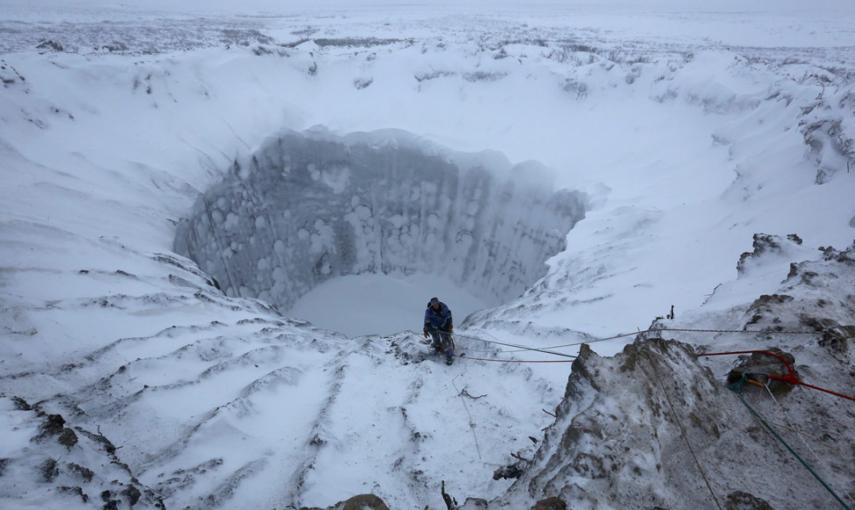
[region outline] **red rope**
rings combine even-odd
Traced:
[[[800,380],[795,370],[789,362],[786,357],[773,351],[763,350],[748,350],[746,351],[734,351],[710,353],[702,353],[697,356],[712,356],[729,355],[752,354],[756,353],[771,356],[779,360],[786,368],[787,374],[783,375],[767,374],[767,377],[772,380],[780,381],[795,385],[801,385],[839,397],[850,400],[855,401],[855,397],[804,382]]]
[[[855,401],[855,397],[836,392],[831,390],[806,383],[800,381],[799,384],[820,391],[846,399],[850,400]]]

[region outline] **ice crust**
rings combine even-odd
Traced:
[[[514,298],[547,272],[544,260],[564,249],[566,233],[585,215],[584,195],[573,191],[553,189],[544,169],[532,162],[512,166],[494,153],[456,154],[422,144],[404,133],[359,134],[341,138],[328,134],[287,132],[266,142],[246,163],[236,162],[224,179],[199,198],[190,216],[177,227],[175,250],[195,260],[203,270],[215,277],[229,296],[258,297],[286,309],[316,285],[338,276],[367,273],[434,274],[449,279],[491,305]]]

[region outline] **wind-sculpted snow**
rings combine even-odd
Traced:
[[[215,277],[229,295],[258,297],[287,308],[315,285],[336,276],[364,273],[428,273],[446,276],[488,302],[496,303],[516,297],[546,272],[545,260],[564,249],[566,233],[584,216],[584,197],[578,192],[552,190],[546,172],[534,163],[511,166],[496,154],[457,154],[419,145],[415,140],[397,133],[352,136],[347,138],[289,133],[269,141],[245,164],[236,163],[223,182],[208,190],[198,201],[189,220],[180,224],[176,236],[176,250],[196,260],[201,268]]]
[[[51,411],[61,412],[75,429],[96,430],[121,448],[118,455],[134,474],[136,486],[163,499],[167,507],[194,508],[315,504],[326,505],[364,491],[366,487],[397,508],[408,508],[439,499],[434,485],[454,462],[465,463],[460,480],[449,482],[459,492],[474,482],[480,492],[497,495],[508,483],[491,481],[493,466],[507,461],[511,448],[523,448],[548,418],[538,410],[555,398],[554,389],[522,367],[508,367],[500,380],[484,383],[495,367],[469,362],[453,369],[424,355],[424,346],[409,333],[389,338],[369,337],[357,342],[296,326],[269,316],[234,323],[165,330],[149,339],[145,353],[133,338],[113,345],[109,355],[126,361],[111,373],[75,391],[51,398]],[[67,367],[54,377],[70,382],[85,379],[107,361],[103,350],[76,367]],[[478,425],[478,438],[486,444],[508,444],[514,446],[479,452],[472,442],[470,422]],[[496,350],[463,343],[460,347],[494,355]],[[465,413],[460,399],[480,396]],[[33,376],[22,376],[22,385]],[[461,441],[469,446],[461,453]],[[469,390],[459,395],[456,387]],[[330,485],[330,476],[340,481]]]

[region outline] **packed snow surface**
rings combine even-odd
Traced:
[[[451,308],[455,319],[460,322],[471,313],[487,306],[484,302],[469,294],[452,280],[429,274],[397,275],[380,275],[369,273],[357,275],[347,275],[324,282],[303,295],[286,314],[295,318],[307,320],[319,327],[330,329],[352,336],[372,334],[391,334],[407,330],[421,331],[427,300],[436,295]]]
[[[284,15],[186,14],[162,3],[124,8],[4,0],[0,2],[0,445],[0,504],[4,509],[122,507],[221,508],[327,506],[354,494],[374,492],[394,508],[442,508],[440,482],[456,497],[479,496],[509,508],[525,508],[549,491],[561,491],[573,508],[619,508],[641,486],[648,501],[675,502],[684,487],[694,504],[705,501],[703,481],[694,470],[666,481],[656,467],[661,461],[689,465],[676,422],[656,411],[668,403],[653,379],[622,393],[623,361],[585,355],[598,374],[579,373],[567,393],[569,364],[504,364],[472,358],[541,361],[549,356],[491,342],[541,347],[574,344],[644,328],[675,305],[678,325],[709,328],[814,327],[818,334],[796,342],[763,335],[685,335],[697,347],[718,342],[725,348],[774,345],[791,350],[807,365],[798,370],[839,389],[852,388],[851,340],[828,332],[852,321],[850,257],[812,263],[820,246],[847,247],[855,234],[855,18],[852,7],[741,11],[693,10],[545,4],[486,9],[483,2],[449,7],[437,3],[373,8],[338,4]],[[445,290],[458,322],[457,345],[468,355],[449,368],[428,355],[416,332],[354,337],[315,327],[284,312],[347,278],[400,278],[449,281],[487,306],[464,321],[456,290]],[[277,139],[317,139],[388,155],[410,146],[444,163],[419,179],[392,174],[383,188],[304,164],[287,180]],[[852,410],[798,391],[798,399],[781,402],[816,428],[790,431],[820,470],[852,504],[850,430],[822,413],[851,418]],[[493,177],[463,193],[435,194],[471,216],[440,214],[433,230],[455,260],[422,257],[423,215],[399,206],[416,203],[406,192],[422,181],[448,184],[482,172],[469,164],[486,157]],[[735,453],[744,434],[759,469],[738,488],[739,477],[710,475],[714,491],[748,490],[780,505],[770,474],[784,463],[780,450],[741,416],[727,438]],[[682,345],[648,352],[673,358],[656,366],[699,382],[702,399],[680,390],[676,406],[689,413],[733,396],[718,387],[733,361],[697,362]],[[626,454],[623,428],[572,427],[623,417],[660,436],[637,455]],[[820,486],[786,478],[786,486],[807,507],[832,507]],[[512,453],[535,462],[518,484],[491,477],[496,469],[519,461]],[[626,484],[600,468],[607,452],[614,465],[650,475]],[[574,212],[543,231],[535,229],[557,209],[543,206],[556,196]],[[600,357],[621,351],[631,336],[590,345]],[[354,303],[325,301],[329,316],[346,318],[364,299]],[[540,188],[519,202],[492,193],[503,186],[526,189]],[[699,425],[688,434],[713,452],[719,439]],[[405,308],[417,325],[434,286]],[[491,248],[516,272],[488,270]],[[175,250],[176,239],[194,240],[196,251]],[[725,422],[716,406],[699,423]],[[405,144],[373,139],[392,131]],[[347,237],[355,224],[365,236]]]

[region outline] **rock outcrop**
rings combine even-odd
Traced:
[[[304,507],[299,510],[389,510],[389,507],[385,504],[381,498],[373,494],[362,494],[344,500],[324,509],[316,507]]]
[[[783,359],[796,368],[799,379],[846,392],[855,382],[851,358],[855,311],[855,244],[842,251],[824,247],[821,259],[792,264],[790,272],[775,294],[761,296],[750,304],[714,314],[708,321],[731,321],[741,313],[746,317],[746,334],[719,334],[714,348],[709,338],[693,344],[670,339],[640,337],[616,356],[605,359],[584,345],[573,365],[564,397],[537,453],[505,496],[490,502],[489,508],[523,508],[545,498],[557,498],[575,509],[618,508],[830,508],[838,505],[833,496],[774,438],[727,384],[727,376],[744,372],[783,374]],[[855,433],[851,402],[817,391],[780,383],[781,387],[743,386],[744,400],[778,432],[840,496],[851,503],[855,498],[855,468],[846,460],[855,455],[851,440]],[[765,350],[777,352],[781,359],[759,356],[703,356],[708,351]],[[778,251],[785,241],[775,236],[755,236],[755,252]],[[742,256],[741,266],[752,257]]]
[[[10,457],[0,459],[0,500],[12,505],[27,497],[37,496],[44,506],[60,505],[77,509],[82,502],[86,508],[116,508],[165,509],[162,496],[141,482],[116,453],[117,448],[100,432],[93,432],[69,422],[60,414],[48,414],[38,405],[31,406],[21,398],[0,397],[0,410],[8,412],[14,427],[10,428],[3,451]]]

